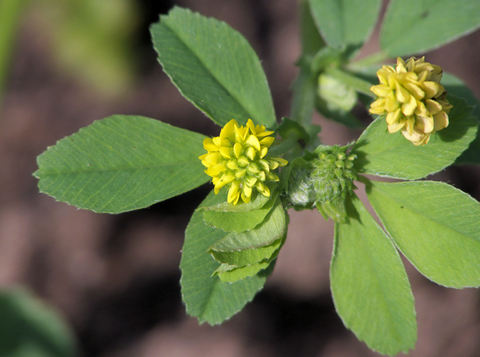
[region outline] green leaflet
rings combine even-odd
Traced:
[[[310,0],[311,12],[318,29],[329,46],[338,48],[352,46],[355,48],[360,48],[372,31],[377,19],[381,4],[381,0]]]
[[[188,314],[196,317],[201,322],[207,322],[212,325],[218,324],[229,318],[242,309],[255,295],[263,286],[266,280],[266,274],[257,275],[234,283],[226,283],[221,281],[216,277],[212,277],[212,272],[214,272],[218,265],[208,253],[208,249],[217,241],[225,236],[225,232],[208,226],[204,222],[202,218],[203,212],[197,209],[193,215],[187,227],[180,265],[182,274],[181,279],[182,296]],[[213,205],[215,197],[212,191],[198,208]]]
[[[381,48],[392,57],[420,53],[440,46],[477,29],[480,25],[480,2],[469,0],[391,0],[383,21],[380,37]]]
[[[308,0],[300,0],[299,10],[300,14],[300,36],[302,51],[302,56],[312,56],[316,54],[325,44],[318,31],[311,13],[310,5]]]
[[[417,332],[413,297],[406,273],[401,260],[395,248],[389,239],[366,210],[361,202],[355,197],[349,207],[350,218],[347,223],[335,223],[335,241],[330,273],[332,293],[336,309],[346,327],[352,330],[359,339],[363,341],[372,349],[384,354],[394,355],[400,352],[405,352],[414,347]]]
[[[462,152],[466,150],[477,134],[478,123],[471,115],[471,108],[463,100],[450,96],[449,100],[454,106],[449,115],[450,123],[447,128],[432,135],[429,143],[422,146],[415,146],[403,137],[400,132],[393,134],[388,133],[384,117],[379,117],[362,133],[354,147],[353,152],[357,154],[356,166],[359,173],[363,173],[411,180],[421,178],[439,171],[452,164]]]
[[[254,228],[261,223],[262,223],[267,215],[271,210],[276,200],[276,197],[271,197],[269,201],[264,206],[260,208],[248,211],[226,211],[204,210],[203,214],[203,218],[206,223],[227,232],[242,232],[250,230]]]
[[[222,264],[227,264],[233,267],[240,267],[254,264],[259,263],[263,261],[270,261],[272,257],[279,249],[282,245],[284,240],[283,236],[272,243],[268,245],[261,247],[245,249],[241,250],[227,251],[216,250],[212,247],[209,251],[214,259]]]
[[[39,168],[34,174],[39,180],[39,190],[60,201],[68,203],[77,207],[103,213],[118,213],[143,208],[190,190],[206,182],[209,177],[203,173],[203,168],[198,156],[203,153],[203,135],[169,125],[156,120],[138,116],[115,115],[92,124],[76,133],[57,142],[55,146],[50,147],[37,158]]]
[[[262,271],[267,269],[270,266],[271,262],[270,260],[262,262],[256,263],[251,265],[241,266],[242,267],[231,266],[227,264],[221,264],[218,269],[214,272],[222,282],[229,283],[233,283],[247,278],[253,276]]]
[[[254,51],[243,36],[223,22],[194,13],[189,10],[176,7],[166,16],[161,16],[160,21],[151,27],[152,40],[164,70],[182,94],[186,98],[215,122],[222,126],[233,118],[244,125],[249,117],[258,124],[264,124],[268,127],[273,126],[276,120],[271,96],[267,81],[259,60]]]
[[[1,317],[0,324],[0,356],[23,357],[72,357],[76,355],[75,348],[75,344],[71,333],[65,324],[55,312],[36,299],[28,293],[19,289],[0,291],[0,313]]]
[[[254,229],[245,232],[237,233],[229,233],[222,239],[212,244],[211,249],[213,251],[229,252],[263,247],[272,243],[282,237],[286,233],[287,217],[281,202],[277,202],[276,206],[271,211],[271,212],[262,224]]]
[[[390,183],[373,182],[368,192],[369,200],[388,231],[402,252],[423,275],[439,284],[454,288],[473,287],[480,287],[480,204],[467,194],[445,183],[429,181]]]
[[[296,121],[305,125],[311,124],[313,112],[315,107],[316,93],[316,80],[314,75],[307,66],[300,66],[299,73],[293,84],[293,97],[291,113],[291,117],[296,120]]]

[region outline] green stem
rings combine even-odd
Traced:
[[[378,64],[385,61],[385,60],[389,58],[389,56],[385,53],[381,51],[368,56],[358,60],[350,63],[348,67],[353,69],[353,68],[357,69],[360,68],[367,67]]]
[[[9,71],[9,67],[15,38],[20,19],[26,4],[30,0],[1,0],[0,3],[0,105],[2,99],[4,88]]]
[[[353,88],[359,92],[375,99],[375,95],[370,91],[371,83],[358,77],[353,74],[338,68],[330,68],[325,71],[325,73],[345,84]]]

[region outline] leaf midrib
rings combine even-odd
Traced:
[[[162,26],[163,25],[170,30],[181,43],[191,52],[195,55],[195,57],[206,70],[207,72],[226,92],[231,97],[238,103],[240,107],[248,116],[252,116],[252,111],[249,110],[242,101],[239,100],[235,94],[231,92],[231,91],[215,74],[206,64],[198,54],[198,53],[193,50],[186,41],[182,38],[180,34],[173,29],[172,27],[168,26],[168,21],[164,21],[157,26]],[[219,120],[219,117],[214,119]],[[205,111],[205,108],[201,109]],[[159,57],[160,59],[160,54]],[[173,81],[173,76],[172,79]]]
[[[123,166],[108,168],[92,168],[76,169],[68,171],[49,171],[49,169],[44,168],[40,169],[34,174],[45,177],[46,176],[50,177],[55,176],[64,176],[80,174],[93,174],[97,173],[118,172],[140,171],[149,170],[156,170],[168,168],[176,168],[182,165],[190,165],[197,162],[192,160],[193,161],[178,162],[174,164],[158,165],[147,166],[149,165],[134,167],[123,167]]]

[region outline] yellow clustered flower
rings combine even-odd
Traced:
[[[285,166],[288,162],[281,158],[270,158],[266,156],[270,147],[274,143],[273,131],[267,131],[264,125],[255,125],[249,118],[245,126],[239,125],[236,120],[232,118],[222,129],[219,136],[205,139],[203,145],[207,153],[198,157],[206,168],[205,173],[212,177],[215,195],[226,185],[231,184],[228,192],[227,201],[235,206],[241,197],[243,202],[248,203],[251,199],[254,188],[266,197],[270,197],[270,190],[266,183],[268,181],[279,181],[278,176],[271,171],[281,166]]]
[[[411,57],[405,62],[402,58],[397,58],[397,63],[395,68],[385,65],[376,72],[381,84],[370,87],[371,91],[378,97],[371,105],[369,111],[373,114],[385,114],[389,133],[393,133],[402,130],[403,136],[415,145],[423,145],[428,143],[431,134],[447,127],[449,123],[448,113],[452,107],[445,97],[446,93],[444,88],[440,83],[442,75],[442,70],[439,66],[426,62],[424,57],[417,59]]]

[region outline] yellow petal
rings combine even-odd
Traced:
[[[211,138],[205,138],[203,141],[203,145],[204,149],[210,152],[213,151],[218,151],[218,147]]]
[[[391,112],[396,110],[397,109],[399,105],[393,93],[391,93],[386,97],[385,104],[385,108],[387,112]]]
[[[436,82],[432,81],[427,81],[423,82],[423,88],[426,94],[426,98],[432,98],[440,96],[445,90],[443,86],[440,84]]]
[[[235,137],[234,131],[235,133],[235,128],[238,127],[238,124],[235,119],[232,119],[223,127],[220,133],[220,138],[225,140],[226,139],[233,141]]]
[[[242,170],[237,170],[235,173],[235,177],[238,179],[240,179],[244,177],[246,173],[247,170],[245,169],[240,169]]]
[[[257,177],[260,181],[264,182],[266,179],[266,173],[264,171],[260,171],[257,175]]]
[[[380,97],[384,97],[388,95],[391,91],[392,89],[389,87],[383,84],[378,84],[380,85],[375,85],[370,87],[370,90],[376,95]]]
[[[275,139],[275,138],[271,136],[267,136],[260,140],[260,142],[261,146],[266,147],[270,147],[273,143]]]
[[[261,182],[257,182],[255,186],[259,192],[263,195],[267,197],[270,197],[270,191],[268,187],[262,183]]]
[[[222,142],[220,137],[216,137],[212,138],[212,140],[213,144],[217,147],[217,151],[221,145],[221,141]]]
[[[240,185],[238,181],[233,181],[228,192],[227,199],[228,202],[234,204],[234,205],[238,202]]]
[[[229,160],[226,165],[228,169],[232,170],[236,170],[238,169],[238,165],[236,161],[234,160]]]
[[[394,133],[400,130],[405,126],[406,120],[407,119],[403,119],[393,123],[387,126],[389,133]]]
[[[404,103],[408,102],[409,101],[411,96],[410,93],[397,82],[396,89],[396,98],[399,102]]]
[[[205,171],[209,176],[214,177],[218,175],[225,170],[225,165],[221,164],[218,164],[210,167]]]
[[[233,149],[233,150],[235,157],[239,158],[243,151],[243,146],[239,143],[238,142],[234,144]]]
[[[248,147],[245,152],[245,154],[249,159],[253,161],[255,158],[256,154],[256,150],[252,147]]]
[[[271,173],[268,174],[268,179],[272,181],[277,182],[279,181],[279,177],[275,174]]]
[[[247,171],[251,174],[256,174],[260,172],[260,170],[258,166],[254,163],[253,162],[247,167]]]
[[[449,124],[449,119],[448,114],[444,111],[442,111],[434,115],[433,120],[434,118],[434,130],[437,131],[446,128]]]
[[[224,174],[220,179],[216,181],[215,185],[215,189],[218,191],[219,190],[226,185],[232,182],[235,178],[235,176],[231,174]]]
[[[245,167],[251,162],[246,158],[248,157],[242,156],[238,158],[237,162],[240,167]]]
[[[402,85],[418,100],[424,98],[425,94],[423,90],[417,84],[409,82],[406,82]]]
[[[213,166],[221,162],[222,161],[222,157],[221,156],[218,152],[212,152],[214,153],[210,153],[206,154],[202,162],[205,166],[210,167],[208,166]]]
[[[252,119],[249,118],[247,121],[246,126],[250,131],[254,136],[256,132],[254,123],[253,123]]]
[[[395,72],[393,68],[394,67],[384,65],[382,68],[377,71],[377,76],[381,84],[387,85],[389,84],[389,80],[388,80],[391,74]]]
[[[390,125],[396,122],[400,119],[401,115],[401,111],[402,110],[398,109],[396,111],[388,113],[386,116],[386,121],[388,125]]]
[[[250,198],[252,194],[252,187],[248,186],[249,185],[244,185],[242,192],[242,194],[246,197]],[[243,196],[242,197],[243,199]]]
[[[398,73],[403,73],[407,72],[406,66],[404,60],[402,58],[398,57],[397,56],[397,60],[396,71]]]
[[[244,142],[249,131],[247,127],[240,126],[242,127],[235,127],[235,142]]]
[[[262,150],[261,149],[260,143],[258,139],[255,135],[249,135],[249,136],[246,141],[246,143],[252,147],[253,147],[258,151]]]
[[[270,171],[270,167],[267,161],[265,160],[260,160],[259,159],[258,164],[262,167],[263,171],[269,172]]]
[[[260,132],[257,125],[256,134],[256,136],[260,138],[263,137],[271,135],[275,132],[273,131],[266,131],[264,126],[261,127],[263,128]]]
[[[417,107],[417,103],[416,99],[412,96],[410,96],[410,100],[402,105],[402,113],[407,117],[412,115]]]
[[[426,102],[426,106],[431,116],[436,114],[442,110],[442,105],[438,102],[434,100],[430,99],[427,99]]]
[[[231,158],[232,150],[232,148],[230,147],[221,146],[219,150],[222,157],[227,158]]]
[[[431,117],[417,117],[416,126],[417,130],[422,132],[426,134],[427,134],[431,133],[434,129],[434,119]]]
[[[407,130],[402,130],[402,134],[406,139],[410,141],[415,145],[421,145],[425,140],[425,134],[414,131],[411,132],[411,133]]]
[[[268,160],[269,165],[271,170],[274,170],[279,167],[279,163],[275,160],[270,160],[272,159]]]
[[[241,197],[244,203],[249,203],[251,199],[251,195],[249,195],[247,196],[242,190]]]
[[[408,117],[406,121],[405,129],[409,134],[413,134],[415,126],[415,119],[412,117]]]
[[[288,161],[282,158],[278,157],[276,157],[272,158],[272,159],[278,162],[281,167],[282,165],[282,167],[287,165],[288,163]]]
[[[415,115],[420,116],[430,116],[430,114],[427,109],[423,101],[417,101],[417,107],[415,111]]]
[[[268,148],[266,147],[262,147],[261,151],[260,152],[260,158],[264,158],[268,152]]]
[[[259,180],[256,177],[252,176],[249,177],[244,180],[244,182],[245,184],[251,187],[253,187],[256,183]]]

